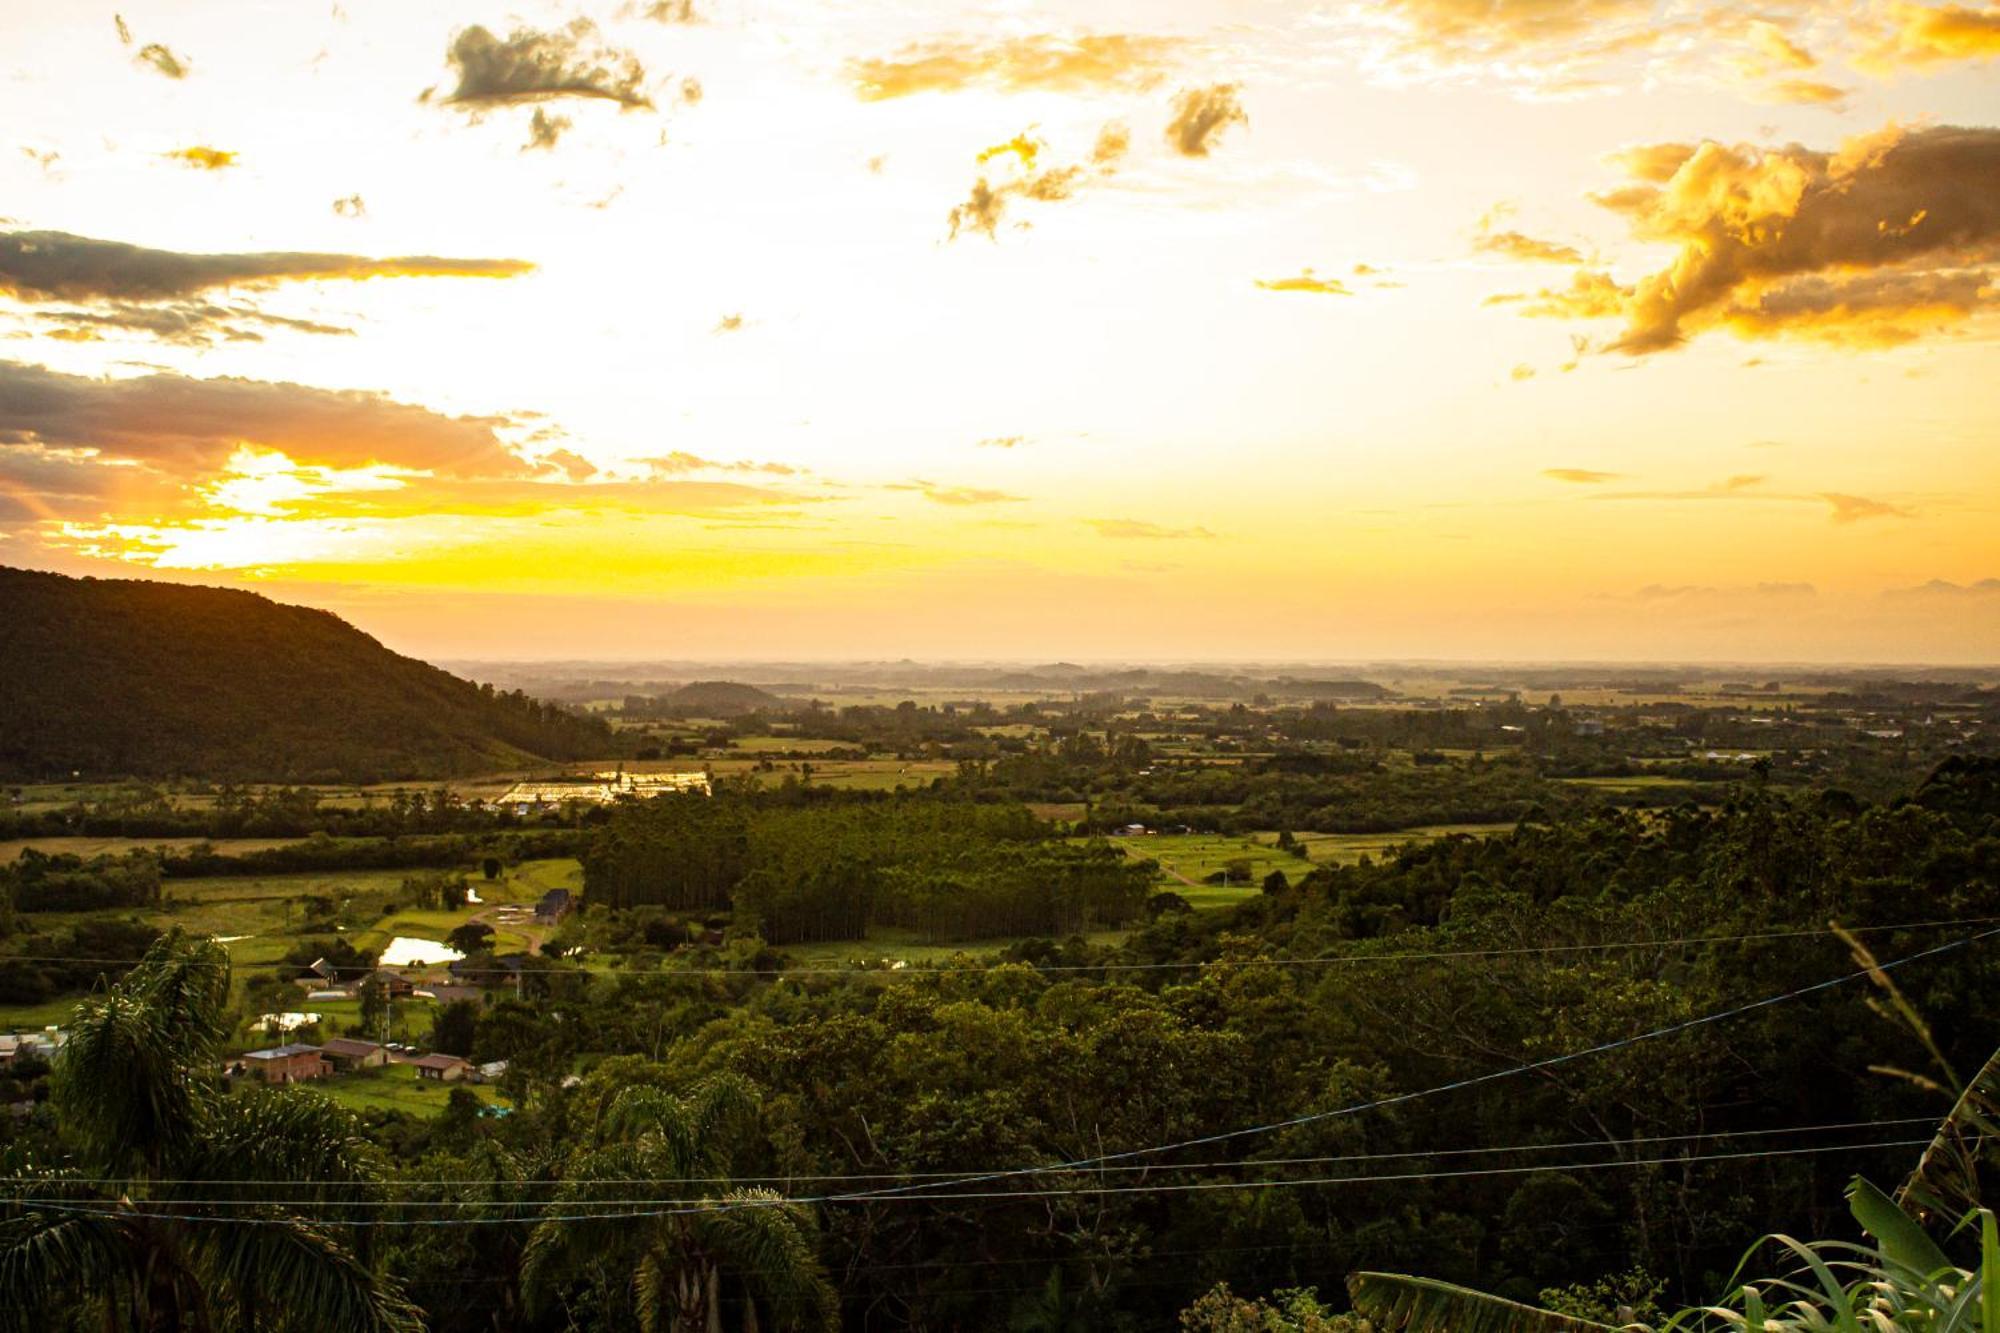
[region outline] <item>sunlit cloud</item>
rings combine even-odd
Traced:
[[[1124,540],[1158,540],[1213,539],[1217,534],[1202,526],[1173,527],[1148,521],[1125,518],[1096,518],[1084,520],[1101,537]]]
[[[1621,479],[1624,474],[1613,472],[1576,468],[1550,468],[1543,470],[1542,475],[1551,479],[1572,484],[1595,485]]]
[[[235,166],[240,155],[236,152],[196,145],[175,150],[162,155],[189,168],[207,171],[219,171]]]
[[[1175,95],[1172,115],[1165,132],[1168,144],[1176,153],[1191,157],[1206,157],[1226,130],[1233,126],[1248,124],[1250,118],[1238,99],[1239,85],[1224,83],[1202,88],[1186,89]]]
[[[1308,267],[1295,276],[1276,279],[1255,279],[1255,286],[1262,290],[1277,292],[1306,293],[1343,296],[1353,296],[1352,292],[1339,278],[1324,278],[1315,276],[1314,271]]]
[[[1876,73],[1891,74],[1907,70],[1921,70],[1962,61],[1984,61],[2000,55],[2000,5],[1990,4],[1983,8],[1958,4],[1929,5],[1893,0],[1881,9],[1882,21],[1872,39],[1854,61],[1858,67]]]
[[[1859,348],[1891,346],[1958,323],[1992,300],[1993,269],[2000,249],[2000,130],[1943,126],[1911,130],[1895,127],[1849,140],[1837,153],[1792,146],[1763,149],[1713,144],[1656,146],[1626,158],[1643,183],[1596,196],[1598,202],[1625,218],[1636,240],[1679,247],[1670,267],[1626,285],[1601,272],[1579,271],[1569,288],[1544,290],[1523,311],[1533,316],[1624,319],[1626,328],[1610,346],[1635,356],[1671,348],[1708,329],[1723,328],[1745,338],[1795,337]]]
[[[947,92],[986,86],[1012,92],[1039,90],[1072,92],[1101,87],[1141,89],[1153,86],[1179,55],[1184,43],[1170,37],[1114,33],[1073,35],[1035,34],[994,40],[935,38],[912,44],[892,56],[853,60],[848,67],[857,95],[866,100],[884,100],[928,92]]]

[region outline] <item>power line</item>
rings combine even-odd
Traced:
[[[1190,1163],[1122,1164],[1091,1168],[1091,1173],[1199,1170],[1329,1164],[1586,1149],[1725,1139],[1744,1139],[1937,1123],[1935,1115],[1896,1118],[1623,1138],[1275,1158],[1224,1159]],[[423,1189],[453,1186],[558,1186],[569,1182],[562,1180],[427,1179],[403,1178],[381,1181],[297,1177],[256,1179],[148,1177],[148,1184],[239,1186],[280,1185],[367,1185],[373,1189]],[[884,1172],[849,1174],[788,1173],[779,1175],[683,1176],[670,1178],[677,1184],[749,1185],[802,1181],[855,1181],[925,1177],[956,1184],[987,1173],[968,1169],[955,1172]],[[123,1177],[37,1176],[0,1177],[0,1184],[41,1184],[52,1183],[123,1186],[130,1181]],[[659,1184],[667,1179],[659,1177],[592,1177],[592,1184]],[[429,1206],[439,1201],[412,1200],[411,1206]]]
[[[993,1173],[980,1179],[995,1180],[1017,1176],[1076,1170],[1096,1165],[1235,1139],[1372,1111],[1549,1068],[1757,1011],[1977,943],[2000,933],[1998,927],[1822,981],[1628,1037],[1424,1089],[1371,1100],[1324,1112],[1315,1112],[1275,1122],[1186,1139],[1173,1143],[1078,1159],[1052,1166],[1024,1168]],[[853,1201],[924,1189],[928,1186],[915,1184],[853,1194],[825,1196],[824,1201]]]
[[[1932,1142],[1927,1138],[1645,1158],[1385,1174],[1123,1186],[1060,1186],[1051,1188],[914,1195],[885,1195],[868,1201],[910,1203],[1117,1195],[1159,1195],[1421,1181],[1790,1157],[1920,1146]],[[561,1206],[576,1208],[646,1206],[643,1211],[583,1211],[544,1217],[368,1219],[321,1217],[310,1219],[314,1224],[361,1227],[510,1225],[526,1222],[561,1222],[646,1219],[688,1214],[732,1211],[739,1208],[803,1205],[823,1200],[792,1198],[747,1201],[700,1197],[683,1199],[587,1200],[561,1201]],[[166,1212],[135,1204],[119,1207],[80,1205],[66,1199],[26,1198],[5,1202],[82,1216],[116,1217],[137,1215],[156,1220],[248,1225],[292,1225],[295,1219]],[[263,1199],[212,1201],[164,1201],[171,1207],[231,1206],[254,1207],[283,1206]],[[312,1205],[333,1210],[354,1207],[350,1202],[311,1200]],[[489,1206],[529,1208],[558,1204],[500,1203]]]
[[[1217,968],[1337,966],[1380,963],[1432,961],[1678,947],[1828,937],[1836,933],[1826,927],[1720,935],[1698,935],[1645,940],[1445,950],[1347,954],[1309,958],[1269,958],[1192,960],[1165,962],[1078,964],[1021,964],[1041,973],[1149,972]],[[821,966],[756,968],[686,967],[643,972],[573,968],[481,966],[477,971],[489,976],[545,975],[658,978],[744,976],[771,979],[807,976],[877,977],[890,978],[933,975],[977,975],[1007,963],[994,959],[967,965]],[[1848,935],[2000,924],[2000,915],[1840,928]],[[0,962],[61,963],[137,966],[144,958],[106,958],[51,955],[0,955]],[[231,963],[236,970],[307,967],[284,960],[248,960]],[[378,966],[334,969],[366,974],[384,968]]]

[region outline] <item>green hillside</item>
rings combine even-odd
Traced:
[[[13,779],[121,775],[279,781],[368,781],[449,776],[537,758],[561,760],[608,752],[610,735],[602,722],[582,718],[518,693],[499,693],[397,653],[328,612],[278,603],[243,591],[132,580],[101,580],[0,568],[0,775]]]

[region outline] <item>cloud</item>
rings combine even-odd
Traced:
[[[978,177],[965,201],[955,206],[947,216],[950,240],[965,232],[975,232],[994,240],[1012,197],[1050,203],[1068,199],[1089,179],[1113,176],[1130,140],[1122,125],[1111,123],[1102,128],[1093,147],[1089,163],[1037,169],[1047,144],[1024,133],[980,151],[976,160],[983,166],[1010,159],[1015,165],[1015,174],[996,183],[987,175]]]
[[[679,450],[666,455],[635,460],[661,476],[682,476],[702,471],[718,471],[786,476],[797,475],[801,470],[790,465],[774,462],[732,461],[717,461]]]
[[[352,336],[352,328],[266,313],[250,305],[225,305],[198,300],[143,304],[112,302],[91,309],[42,312],[38,317],[49,330],[45,336],[73,342],[101,341],[103,331],[142,334],[167,342],[191,346],[208,346],[219,340],[231,342],[261,342],[264,328],[312,334]]]
[[[542,467],[556,470],[573,482],[581,482],[598,474],[599,469],[587,459],[569,449],[559,448],[542,455],[538,461]]]
[[[1626,329],[1610,346],[1634,356],[1671,348],[1706,330],[1722,328],[1744,338],[1800,337],[1860,348],[1895,345],[1965,320],[1993,299],[1994,269],[2000,255],[2000,129],[1943,126],[1915,129],[1894,127],[1848,140],[1837,153],[1791,145],[1777,148],[1666,145],[1640,150],[1624,159],[1646,183],[1594,197],[1625,220],[1635,240],[1679,248],[1669,267],[1624,286],[1602,272],[1578,272],[1570,289],[1544,291],[1523,313],[1544,316],[1624,319]]]
[[[1537,373],[1534,367],[1525,363],[1518,363],[1511,369],[1510,378],[1517,383],[1533,378]]]
[[[700,17],[693,5],[693,0],[655,0],[640,11],[640,16],[653,21],[672,24],[690,24],[700,22]]]
[[[544,108],[536,107],[530,121],[528,141],[522,146],[522,151],[541,150],[553,150],[563,133],[572,127],[573,123],[569,117],[560,115],[550,115]]]
[[[185,78],[189,70],[191,62],[176,54],[163,44],[149,43],[141,48],[134,58],[135,63],[142,64],[171,79],[179,80]]]
[[[1008,435],[1006,436],[995,436],[983,438],[977,442],[977,447],[1008,449],[1012,449],[1024,443],[1024,437],[1020,435]]]
[[[1575,484],[1594,485],[1620,479],[1625,475],[1619,473],[1576,468],[1545,468],[1541,475],[1554,480]]]
[[[1174,114],[1165,131],[1167,141],[1176,152],[1184,156],[1205,157],[1223,132],[1233,125],[1248,123],[1248,116],[1237,98],[1238,84],[1222,83],[1203,88],[1186,89],[1176,94],[1173,102]]]
[[[1129,128],[1120,122],[1109,122],[1101,128],[1092,150],[1091,161],[1101,167],[1107,167],[1121,160],[1129,150],[1131,139]]]
[[[1842,109],[1849,94],[1849,90],[1824,82],[1805,79],[1790,79],[1779,81],[1769,86],[1764,93],[1765,100],[1782,104],[1826,106],[1835,109]]]
[[[342,468],[383,465],[462,477],[523,475],[528,468],[496,432],[511,423],[504,417],[450,416],[369,393],[234,378],[196,379],[166,372],[114,380],[69,375],[21,363],[0,361],[0,448],[93,449],[99,458],[144,466],[183,478],[216,472],[240,446],[252,445],[279,452],[301,464]]]
[[[636,56],[601,44],[594,24],[580,18],[561,30],[515,29],[504,41],[479,24],[460,31],[453,40],[446,57],[458,73],[458,85],[444,100],[451,105],[486,107],[562,98],[607,100],[627,109],[651,109],[653,104],[643,89],[647,73]]]
[[[331,207],[333,212],[338,216],[353,218],[365,217],[367,211],[365,202],[359,192],[351,195],[334,200]]]
[[[939,38],[912,44],[893,56],[850,61],[848,68],[858,96],[873,102],[927,92],[949,92],[984,86],[1014,93],[1033,90],[1075,92],[1098,88],[1142,89],[1153,86],[1179,54],[1182,45],[1176,38],[1116,33],[1069,36],[1036,34],[993,40]]]
[[[1482,230],[1474,238],[1473,247],[1476,252],[1494,254],[1518,261],[1569,264],[1582,263],[1583,255],[1575,247],[1532,237],[1513,230],[1496,232],[1485,230],[1482,223]]]
[[[166,158],[195,169],[210,171],[223,170],[235,166],[239,156],[238,152],[221,150],[205,146],[191,146],[161,154]]]
[[[1820,492],[1819,497],[1831,507],[1831,516],[1834,522],[1844,524],[1882,517],[1911,518],[1913,513],[1904,507],[1866,497],[1834,492]]]
[[[731,313],[722,316],[712,330],[714,334],[719,334],[737,331],[744,327],[744,316],[740,313]]]
[[[1026,497],[992,489],[965,487],[941,487],[928,485],[920,488],[924,498],[938,504],[957,507],[1022,502]]]
[[[22,300],[102,300],[153,301],[183,298],[221,287],[266,286],[280,281],[353,280],[387,277],[513,277],[531,271],[534,265],[516,259],[477,259],[411,256],[376,259],[352,255],[291,252],[229,253],[190,253],[155,249],[49,231],[0,232],[0,292]]]
[[[1893,1],[1880,10],[1884,19],[1873,40],[1852,62],[1860,69],[1883,75],[1909,69],[1926,69],[1953,62],[1986,60],[2000,55],[2000,5],[1990,4],[1983,9],[1957,4],[1928,5]]]
[[[1920,585],[1889,589],[1882,594],[1884,598],[1896,600],[1922,600],[1960,602],[1976,599],[2000,599],[2000,578],[1989,577],[1964,585],[1942,579],[1932,579]]]
[[[1308,293],[1345,296],[1354,295],[1338,278],[1317,278],[1312,269],[1307,267],[1297,276],[1275,279],[1255,279],[1255,287],[1266,291]]]
[[[1100,518],[1084,520],[1102,537],[1114,539],[1153,540],[1213,539],[1216,534],[1201,526],[1177,527],[1163,526],[1152,522],[1127,518]]]

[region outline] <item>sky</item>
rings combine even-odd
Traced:
[[[1356,661],[1374,658],[1994,663],[2000,645],[2000,3],[1650,0],[1159,0],[1049,4],[947,0],[612,0],[545,4],[408,0],[81,2],[0,7],[0,564],[235,586],[332,609],[399,650],[426,657]]]

